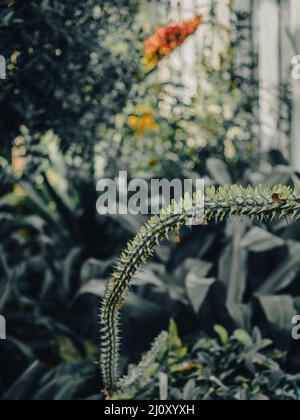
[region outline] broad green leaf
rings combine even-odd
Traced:
[[[226,288],[227,292],[226,301],[226,305],[230,313],[230,311],[232,305],[243,303],[244,294],[246,289],[247,273],[247,251],[241,247],[241,239],[244,234],[246,227],[245,225],[237,222],[234,222],[227,227],[227,234],[229,238],[228,244],[225,248],[219,262],[219,278]],[[236,323],[240,325],[239,320],[236,319],[235,314],[231,313],[230,314]]]
[[[261,286],[259,289],[259,294],[271,294],[279,291],[287,287],[292,283],[300,269],[300,251],[298,247],[295,249],[290,247],[290,252],[287,257],[283,259],[276,269],[275,269]]]
[[[181,345],[181,341],[179,337],[177,324],[176,323],[174,320],[175,319],[171,319],[169,325],[169,338],[168,342],[169,344],[169,348],[171,349],[174,347],[178,347],[178,345]]]
[[[251,337],[246,331],[239,329],[235,331],[233,335],[237,341],[238,341],[246,347],[249,347],[253,345],[253,341]]]
[[[11,387],[6,393],[3,398],[3,400],[15,401],[18,400],[25,400],[31,397],[31,391],[33,387],[36,387],[40,379],[40,378],[44,371],[44,367],[39,362],[35,362],[28,367],[25,371]]]
[[[204,302],[211,287],[214,283],[216,279],[209,278],[211,279],[200,278],[192,272],[187,275],[186,280],[187,293],[192,305],[195,312],[198,313],[203,303]]]
[[[189,401],[193,399],[196,387],[196,382],[193,378],[186,383],[186,384],[183,391],[183,400],[185,401]]]
[[[272,335],[276,344],[284,348],[288,348],[291,341],[291,321],[296,312],[293,297],[286,295],[279,296],[263,295],[257,295],[256,299],[269,325],[270,332]]]
[[[265,230],[257,227],[253,227],[240,242],[242,247],[256,253],[269,251],[271,250],[285,245],[285,241],[281,238],[277,236],[272,234]]]
[[[85,294],[90,294],[103,298],[104,294],[105,294],[106,288],[107,283],[106,280],[91,280],[80,289],[77,296],[78,297]]]
[[[228,171],[227,165],[221,160],[216,158],[208,158],[206,162],[208,171],[211,176],[218,184],[223,185],[229,185],[233,182],[232,181],[231,177]]]

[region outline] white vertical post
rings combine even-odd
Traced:
[[[231,30],[231,20],[229,4],[229,0],[225,0],[222,2],[215,2],[216,13],[217,21],[219,26],[213,35],[214,42],[213,45],[213,64],[215,68],[220,68],[220,55],[226,55],[229,45],[231,37],[230,28]]]
[[[286,83],[290,83],[291,75],[291,58],[294,52],[290,36],[291,31],[292,7],[292,0],[281,0],[281,20],[280,24],[281,36],[281,44],[280,48],[281,50],[281,78],[282,82]]]
[[[291,58],[293,55],[293,49],[291,41],[290,33],[291,11],[291,0],[281,0],[280,3],[280,81],[285,85],[290,85],[291,81]],[[280,137],[280,146],[284,155],[288,160],[290,157],[290,136],[289,129],[291,129],[290,125],[290,121],[288,115],[289,110],[283,105],[283,110],[286,111],[284,114],[285,119],[279,133]]]
[[[187,40],[182,48],[182,57],[184,68],[182,75],[184,85],[187,89],[190,98],[196,94],[197,86],[197,81],[195,71],[196,45],[195,36],[192,36]],[[196,12],[194,0],[181,0],[182,10],[182,19],[187,20],[194,18]]]
[[[293,80],[293,109],[292,124],[291,147],[291,163],[294,168],[300,171],[300,80]],[[300,55],[300,0],[291,0],[291,32],[295,48],[294,55]]]
[[[260,89],[260,113],[261,135],[261,145],[262,151],[268,151],[273,148],[278,148],[279,144],[278,127],[279,96],[280,70],[280,55],[279,32],[280,28],[279,19],[279,8],[277,0],[257,0],[257,6],[259,9],[259,67]]]

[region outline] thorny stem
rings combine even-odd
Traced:
[[[149,259],[153,255],[155,247],[172,233],[178,233],[188,222],[195,213],[197,197],[191,198],[187,197],[179,204],[182,210],[178,215],[178,204],[173,203],[167,211],[163,211],[157,216],[152,217],[140,230],[121,255],[107,289],[101,310],[101,331],[102,335],[101,354],[101,368],[106,391],[108,394],[117,389],[119,380],[118,371],[120,339],[119,334],[119,313],[124,304],[125,297],[138,271]],[[294,189],[284,186],[277,186],[271,189],[263,186],[243,188],[235,185],[222,187],[217,190],[213,187],[206,189],[204,199],[205,206],[204,211],[204,216],[206,224],[212,221],[218,222],[227,218],[248,216],[253,220],[270,222],[275,218],[290,217],[294,219],[300,219],[300,186],[296,185]]]

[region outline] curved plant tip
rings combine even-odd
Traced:
[[[179,203],[173,202],[168,209],[153,217],[143,226],[121,255],[108,285],[106,294],[101,306],[101,331],[102,335],[101,352],[101,367],[106,397],[121,388],[118,370],[120,341],[119,328],[119,313],[124,304],[126,295],[141,266],[146,263],[154,253],[155,248],[165,239],[169,239],[171,234],[178,235],[182,228],[190,224],[191,218],[197,217],[199,196],[192,198],[186,197]],[[296,185],[293,189],[282,184],[271,188],[260,185],[255,188],[234,185],[219,188],[211,187],[206,189],[204,199],[205,206],[204,211],[203,224],[218,222],[235,217],[249,217],[253,220],[270,222],[276,218],[290,218],[294,220],[300,218],[300,185]],[[133,383],[129,375],[127,379],[128,383]],[[141,361],[141,370],[145,362]],[[158,342],[162,341],[160,336]]]

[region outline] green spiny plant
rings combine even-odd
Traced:
[[[161,211],[160,215],[152,217],[140,230],[121,255],[109,284],[102,304],[101,313],[102,338],[101,355],[101,367],[106,393],[110,393],[118,389],[120,383],[118,370],[120,339],[119,334],[119,313],[124,304],[126,295],[141,266],[153,255],[155,247],[165,238],[169,239],[170,234],[178,234],[181,228],[190,224],[191,218],[197,217],[199,197],[195,196],[191,199],[188,195],[179,203],[173,202],[167,210]],[[250,186],[246,188],[234,185],[219,188],[211,187],[206,189],[204,199],[205,205],[203,222],[208,223],[213,221],[218,222],[226,218],[239,217],[249,217],[254,221],[263,221],[270,222],[276,218],[284,218],[300,219],[300,185],[296,185],[294,189],[281,185],[271,188],[260,185],[255,188]]]
[[[147,382],[149,374],[153,374],[158,370],[159,366],[156,362],[160,360],[164,357],[167,352],[168,348],[169,335],[167,331],[163,331],[154,341],[152,345],[150,350],[143,356],[140,362],[137,366],[132,367],[129,371],[128,375],[123,378],[121,378],[118,384],[118,392],[120,389],[121,393],[125,393],[128,389],[130,393],[134,389],[138,390],[143,388]],[[153,372],[153,366],[156,369]]]

